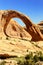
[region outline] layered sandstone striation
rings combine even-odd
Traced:
[[[42,34],[43,34],[43,21],[39,22],[41,23],[38,23],[39,28]]]
[[[5,10],[0,10],[0,31],[2,32],[2,36],[4,34],[6,36],[15,38],[14,37],[18,38],[16,37],[21,38],[29,38],[34,41],[38,41],[43,40],[43,34],[42,34],[38,25],[36,25],[33,23],[32,22],[29,17],[19,12],[11,10],[7,10],[3,11]],[[22,20],[22,22],[27,26],[25,28],[20,26],[18,23],[10,19],[12,19],[13,18],[18,18]]]

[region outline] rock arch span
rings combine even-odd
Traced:
[[[6,22],[4,26],[4,32],[6,36],[7,34],[6,33],[6,29],[9,23],[11,18],[19,18],[24,22],[26,26],[25,30],[31,35],[32,39],[32,40],[36,41],[41,40],[43,40],[43,36],[38,26],[38,25],[33,24],[29,17],[19,12],[11,10],[8,10],[4,12],[2,16],[5,20]]]

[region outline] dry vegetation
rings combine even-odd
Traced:
[[[43,41],[38,42],[40,41],[36,42],[34,42],[27,39],[23,39],[19,38],[21,39],[17,38],[12,38],[6,37],[4,38],[0,38],[0,65],[7,65],[5,64],[10,65],[8,64],[13,65],[17,65],[15,64],[20,65],[30,65],[28,64],[32,65],[36,65],[34,64],[38,65],[40,62],[42,65],[43,61]],[[41,44],[41,45],[40,46],[40,44]]]

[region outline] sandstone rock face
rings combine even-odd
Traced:
[[[4,33],[6,36],[13,37],[18,37],[25,38],[23,37],[32,38],[30,39],[36,41],[43,40],[43,35],[40,30],[38,26],[38,25],[33,24],[29,17],[19,12],[11,10],[7,10],[5,11],[1,10],[0,13],[0,32],[1,30],[3,34]],[[26,26],[26,28],[21,27],[19,24],[14,21],[11,21],[12,18],[16,18],[14,17],[19,18],[23,21]]]
[[[43,21],[42,21],[38,24],[41,32],[43,35]]]

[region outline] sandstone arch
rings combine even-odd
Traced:
[[[43,40],[43,36],[40,31],[40,30],[37,25],[33,24],[29,17],[25,15],[20,13],[20,12],[9,10],[4,12],[2,17],[4,18],[6,22],[4,26],[4,32],[7,36],[6,31],[6,29],[8,25],[11,18],[16,18],[14,17],[19,18],[25,23],[26,27],[25,30],[32,36],[32,40],[36,41],[41,40]]]

